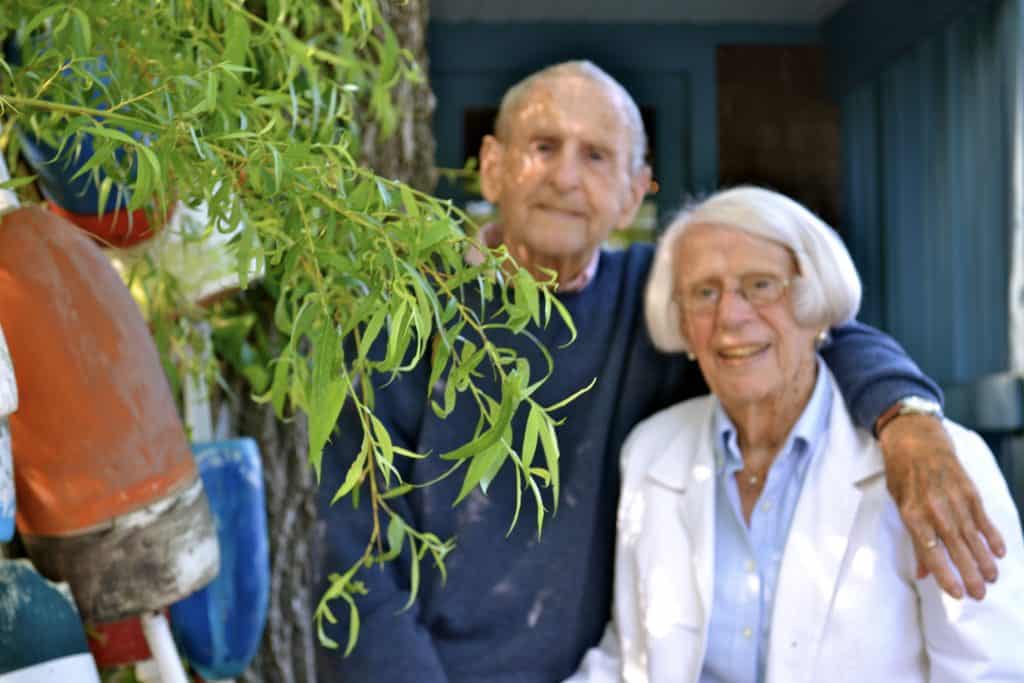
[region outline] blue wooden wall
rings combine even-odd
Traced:
[[[861,319],[891,332],[930,375],[947,386],[1008,368],[1008,293],[1010,231],[1010,131],[1004,3],[942,0],[934,3],[864,0],[850,4],[824,27],[834,86],[842,104],[845,214],[842,226],[866,287]]]

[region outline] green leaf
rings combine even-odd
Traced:
[[[402,183],[399,186],[401,196],[404,209],[409,216],[414,219],[419,219],[421,215],[418,201],[414,197],[411,189],[406,184]]]
[[[386,322],[389,310],[386,306],[380,306],[374,313],[362,334],[358,347],[358,357],[365,358],[367,356],[374,341],[375,341]]]
[[[538,427],[542,446],[544,450],[547,463],[547,467],[551,480],[551,485],[553,493],[553,502],[555,511],[557,511],[560,490],[558,461],[559,459],[559,449],[551,419],[545,416]]]
[[[496,415],[487,429],[472,441],[441,456],[443,460],[459,460],[469,457],[473,454],[488,449],[499,440],[510,423],[517,404],[512,393],[507,386],[503,385],[502,392],[502,400]]]
[[[527,421],[522,440],[521,457],[522,465],[525,470],[529,470],[533,460],[537,445],[541,427],[544,417],[542,410],[537,404],[531,402],[530,408]]]
[[[381,498],[384,500],[389,500],[406,494],[415,488],[412,484],[404,484],[399,486],[388,489],[382,493]]]
[[[550,413],[555,411],[574,401],[594,387],[598,379],[595,376],[588,385],[578,390],[569,396],[547,407],[546,411]]]
[[[491,482],[510,453],[507,445],[499,441],[483,451],[472,457],[460,490],[452,506],[458,505],[478,484],[485,495]]]
[[[242,12],[237,12],[229,14],[227,25],[224,56],[226,60],[233,64],[244,66],[251,36],[249,23]]]
[[[415,549],[415,538],[410,530],[408,531],[410,540],[413,550],[410,554],[411,558],[409,598],[402,608],[402,611],[407,610],[413,605],[418,594],[420,579],[420,561],[423,555],[422,552]]]
[[[378,448],[379,458],[381,460],[380,467],[384,476],[385,487],[390,485],[390,475],[394,458],[394,447],[390,434],[387,429],[379,419],[371,413],[368,413],[368,418],[371,424],[372,431]]]
[[[353,650],[358,640],[358,636],[360,628],[360,619],[358,610],[352,597],[347,594],[343,594],[342,597],[349,606],[349,632],[348,639],[344,655],[349,656]]]
[[[14,177],[0,183],[0,189],[8,189],[12,190],[29,185],[35,182],[38,176],[32,175],[30,176]]]
[[[369,443],[365,436],[359,453],[347,471],[345,479],[333,497],[330,504],[332,505],[352,491],[356,484],[361,480],[370,449]]]
[[[320,477],[320,468],[323,448],[333,431],[348,393],[347,382],[340,372],[341,358],[340,342],[333,324],[324,320],[314,345],[312,385],[311,389],[310,404],[306,406],[309,416],[309,459],[314,468],[318,481]]]

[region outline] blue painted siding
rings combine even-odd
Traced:
[[[942,30],[965,12],[992,4],[993,0],[854,0],[843,7],[822,24],[823,42],[828,46],[830,79],[838,96],[848,93],[857,86],[876,77],[879,72],[910,51],[924,39]]]
[[[1010,136],[1006,66],[1001,46],[1002,6],[989,4],[980,11],[967,12],[942,31],[918,42],[911,51],[882,68],[874,77],[845,94],[842,101],[845,163],[844,190],[848,199],[844,225],[856,263],[865,282],[864,320],[885,328],[901,341],[924,369],[942,384],[956,384],[1005,369],[1009,363],[1007,303],[1009,270]]]

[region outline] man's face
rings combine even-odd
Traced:
[[[608,86],[580,75],[547,78],[531,86],[509,118],[502,141],[488,136],[481,151],[483,196],[500,207],[503,239],[519,260],[563,270],[563,264],[585,265],[613,229],[630,225],[649,184],[648,168],[631,173],[631,135],[620,99]]]

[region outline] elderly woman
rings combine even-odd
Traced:
[[[784,683],[830,681],[1024,681],[1024,549],[1018,517],[1005,484],[982,439],[952,422],[945,423],[963,463],[1007,540],[1007,554],[1000,564],[1000,576],[983,602],[946,597],[932,577],[918,579],[911,539],[885,486],[881,453],[873,436],[855,426],[816,348],[829,328],[855,317],[862,288],[848,252],[831,229],[798,203],[763,188],[743,187],[718,193],[683,214],[669,228],[660,245],[648,288],[647,321],[654,341],[663,350],[684,350],[696,358],[714,394],[670,407],[637,426],[623,447],[623,491],[620,504],[613,617],[602,643],[587,654],[572,681]]]

